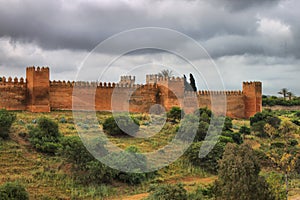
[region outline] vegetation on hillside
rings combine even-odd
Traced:
[[[5,139],[7,139],[9,136],[9,132],[13,122],[15,121],[16,117],[16,115],[14,113],[7,111],[3,109],[1,109],[0,112],[0,138]]]
[[[137,125],[136,133],[142,131],[152,136],[148,138],[125,137],[123,132],[113,134],[117,125],[113,122],[111,113],[97,113],[99,126],[88,125],[84,123],[85,119],[78,126],[87,133],[93,133],[107,125],[105,132],[111,143],[107,143],[99,137],[93,141],[93,146],[102,157],[106,156],[109,145],[114,144],[125,151],[120,154],[116,154],[114,159],[122,161],[124,167],[133,165],[138,173],[121,172],[106,166],[92,156],[77,135],[71,112],[53,112],[44,114],[23,112],[3,112],[16,116],[12,121],[7,140],[0,140],[0,183],[4,185],[16,181],[27,191],[30,199],[117,199],[121,196],[129,196],[138,193],[142,193],[150,199],[166,199],[170,197],[184,199],[232,199],[237,194],[244,199],[256,198],[275,199],[279,200],[295,196],[300,193],[300,163],[299,146],[300,138],[299,131],[300,111],[272,111],[268,110],[258,113],[249,120],[239,120],[215,116],[208,108],[202,108],[191,114],[186,114],[184,120],[180,120],[181,112],[180,108],[173,108],[171,112],[167,115],[168,119],[159,132],[153,135],[156,124],[151,120],[162,117],[158,115],[148,116],[144,114],[132,114],[130,118]],[[179,129],[188,134],[188,131],[195,130],[196,134],[192,144],[182,157],[168,166],[151,173],[141,173],[140,169],[147,165],[148,161],[142,153],[159,150],[171,141]],[[217,136],[215,132],[223,120],[225,123],[215,146],[205,158],[199,158],[199,151],[202,145],[207,145],[211,139]],[[210,126],[212,135],[207,138],[207,131]],[[165,149],[166,153],[172,153],[176,149]],[[224,196],[228,188],[232,189],[226,197]],[[135,163],[137,157],[141,158],[141,163]],[[258,191],[250,195],[247,191]],[[181,137],[183,142],[188,138]],[[219,179],[214,183],[217,175]],[[212,125],[212,116],[215,120]],[[244,184],[250,182],[254,184]]]
[[[278,105],[283,106],[299,106],[300,104],[300,97],[290,96],[287,97],[289,98],[284,97],[270,96],[270,97],[263,95],[262,98],[262,105],[265,106],[274,106]]]

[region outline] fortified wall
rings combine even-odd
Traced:
[[[226,100],[226,115],[235,118],[247,118],[262,110],[262,86],[261,82],[244,82],[242,91],[199,91],[197,92],[185,91],[185,83],[183,78],[175,77],[170,78],[160,77],[156,75],[146,75],[146,84],[142,85],[135,84],[135,77],[127,76],[122,76],[119,83],[85,82],[55,81],[50,81],[50,75],[49,68],[45,67],[28,67],[26,70],[26,80],[23,78],[5,78],[4,76],[0,82],[0,108],[5,108],[9,110],[25,110],[33,112],[49,112],[52,110],[71,110],[73,102],[82,102],[75,108],[84,110],[93,106],[96,111],[112,111],[112,109],[120,111],[141,112],[149,112],[153,105],[159,104],[167,110],[174,106],[180,106],[185,105],[185,112],[189,113],[193,111],[195,106],[212,108],[212,99],[217,103],[219,96]],[[214,111],[218,112],[218,102],[214,107]],[[90,100],[85,100],[82,98],[92,99],[92,105]],[[76,89],[76,96],[72,91]]]

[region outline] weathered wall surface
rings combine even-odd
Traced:
[[[123,84],[107,83],[71,82],[59,81],[49,81],[49,68],[41,68],[29,67],[26,71],[26,83],[23,78],[19,80],[16,78],[13,80],[4,78],[0,83],[0,108],[5,108],[9,110],[28,110],[34,112],[49,112],[50,110],[71,110],[74,102],[75,109],[80,110],[112,111],[112,109],[119,111],[142,112],[148,112],[151,107],[156,104],[161,104],[167,111],[174,106],[184,107],[186,113],[190,113],[194,111],[196,107],[207,107],[217,114],[221,114],[225,112],[227,116],[234,118],[247,118],[262,110],[262,86],[261,82],[243,82],[243,91],[210,91],[188,92],[184,92],[184,82],[183,78],[164,78],[151,75],[147,75],[147,83],[144,85]],[[225,103],[227,110],[223,111]]]
[[[226,116],[228,116],[234,118],[244,118],[245,113],[244,96],[242,92],[240,91],[213,92],[207,91],[199,91],[198,94],[198,103],[199,107],[206,107],[212,110],[214,113],[219,114],[224,114],[226,111]],[[212,103],[213,101],[213,105],[212,107]],[[226,108],[225,112],[224,108]]]
[[[27,104],[27,109],[32,112],[48,112],[50,111],[50,107],[49,96],[50,91],[49,81],[50,77],[49,68],[45,67],[40,68],[40,67],[34,68],[36,67],[28,67],[26,70],[27,91],[28,95]]]
[[[22,77],[19,81],[16,77],[13,82],[12,78],[8,78],[8,81],[4,76],[0,82],[0,109],[5,108],[8,110],[25,110],[26,108],[27,102],[27,98],[26,91],[27,93],[26,84],[23,79]]]
[[[63,82],[50,81],[50,94],[49,96],[50,106],[52,110],[71,110],[72,108],[72,97],[73,87],[72,83],[68,82],[69,83]]]
[[[50,84],[50,105],[52,110],[72,110],[73,99],[74,97],[74,104],[78,110],[83,110],[88,109],[100,111],[112,111],[112,109],[119,111],[142,112],[148,112],[151,106],[157,103],[156,95],[157,95],[157,85],[145,85],[137,86],[123,85],[107,83],[98,83],[100,84],[83,82],[73,83],[68,82],[52,81]],[[77,90],[73,93],[73,89]]]

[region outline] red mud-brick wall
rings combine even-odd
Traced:
[[[71,110],[72,108],[72,99],[73,87],[74,83],[68,82],[62,81],[64,82],[58,81],[51,81],[50,84],[50,104],[51,110]]]
[[[163,106],[164,106],[166,110],[170,110],[171,108],[175,106],[179,107],[183,107],[184,93],[184,82],[183,78],[175,77],[170,78],[164,77],[159,77],[158,81],[157,82],[159,90],[160,97],[160,101]]]
[[[14,78],[14,81],[10,76],[7,80],[4,76],[0,82],[0,109],[4,108],[8,110],[26,110],[27,100],[26,93],[27,89],[26,88],[26,84],[23,78],[19,78],[21,79],[19,81],[18,78]]]
[[[232,118],[245,118],[245,113],[244,96],[242,92],[240,91],[199,91],[198,94],[198,101],[199,107],[206,107],[212,110],[214,113],[219,114],[224,114],[224,112],[226,112],[226,116],[228,116]],[[212,99],[214,104],[212,108]],[[226,111],[223,110],[226,108]]]
[[[117,111],[144,112],[148,112],[151,106],[157,103],[156,102],[157,86],[149,84],[150,85],[135,85],[108,83],[71,82],[52,81],[50,84],[50,104],[52,110],[71,110],[73,105],[73,100],[75,104],[76,104],[74,108],[78,110],[86,110],[107,111]],[[73,94],[73,89],[76,91]]]

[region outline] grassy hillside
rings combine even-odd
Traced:
[[[25,186],[30,195],[30,199],[141,199],[149,194],[147,192],[151,184],[169,183],[174,184],[179,182],[183,183],[185,188],[190,192],[196,191],[200,187],[208,184],[212,184],[217,177],[196,166],[192,165],[187,158],[183,156],[175,162],[168,166],[159,170],[154,178],[135,185],[131,185],[117,180],[104,184],[86,184],[80,183],[72,173],[72,164],[59,154],[53,156],[37,152],[31,145],[28,140],[28,126],[36,124],[37,119],[43,116],[52,119],[58,123],[60,132],[66,137],[78,135],[72,117],[72,112],[66,111],[59,111],[44,114],[38,113],[20,112],[16,112],[17,118],[11,129],[10,139],[6,140],[0,140],[0,185],[6,182],[17,181]],[[159,134],[153,136],[147,139],[124,137],[115,137],[109,136],[110,140],[119,147],[124,149],[133,145],[137,147],[143,152],[150,152],[166,145],[174,136],[174,132],[178,125],[170,123],[167,123]],[[244,142],[250,144],[254,149],[262,151],[269,151],[266,145],[271,143],[270,138],[263,138],[253,134],[244,136]],[[299,198],[300,190],[300,176],[294,176],[290,182],[290,193],[291,199]],[[233,120],[233,131],[238,132],[241,126],[251,127],[249,120]],[[146,127],[152,126],[148,124],[149,118],[147,115],[136,115],[141,121],[140,131],[151,131]],[[282,119],[293,120],[298,119],[292,111],[286,112],[278,112],[277,114]],[[265,177],[273,173],[282,173],[277,169],[271,166],[265,166],[262,173]],[[98,112],[97,115],[98,120],[101,124],[107,118],[112,115],[109,113]],[[292,136],[300,143],[299,133]],[[93,131],[93,128],[99,127],[86,127],[87,131]]]

